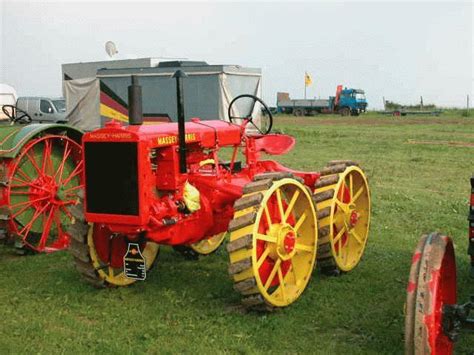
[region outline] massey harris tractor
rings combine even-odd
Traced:
[[[77,194],[82,186],[82,160],[81,142],[82,132],[69,126],[58,124],[29,124],[31,120],[27,113],[10,105],[4,105],[1,110],[10,119],[0,124],[0,239],[8,241],[14,240],[18,253],[23,254],[29,251],[40,252],[50,252],[63,249],[68,247],[70,238],[67,233],[72,217],[68,210],[68,206],[77,200]]]
[[[333,161],[319,173],[291,170],[272,160],[260,160],[261,154],[279,155],[288,152],[295,144],[294,138],[281,134],[270,134],[273,118],[267,106],[259,99],[250,95],[239,96],[232,101],[229,108],[229,121],[202,121],[196,118],[185,124],[182,86],[185,74],[179,70],[175,75],[178,101],[178,122],[155,125],[142,125],[141,102],[141,88],[134,76],[129,87],[129,126],[124,126],[117,122],[110,122],[104,128],[84,134],[83,142],[85,198],[69,209],[76,220],[69,230],[72,237],[70,249],[77,269],[86,281],[97,287],[128,285],[144,279],[156,260],[160,244],[173,246],[179,251],[193,255],[209,255],[222,244],[227,233],[231,235],[227,247],[230,257],[229,272],[245,306],[252,309],[270,309],[289,305],[302,294],[311,276],[316,258],[322,271],[329,274],[351,271],[359,262],[367,242],[370,218],[370,197],[366,177],[357,164],[349,161]],[[262,105],[266,113],[259,125],[253,116],[237,114],[238,101],[247,98]],[[219,154],[226,146],[232,152],[230,161],[220,160]],[[246,163],[236,160],[240,150],[244,155]]]
[[[462,330],[474,330],[474,318],[469,318],[470,312],[474,310],[474,294],[466,304],[457,304],[456,277],[456,268],[454,248],[451,238],[438,233],[433,233],[422,236],[414,253],[407,290],[405,329],[405,352],[409,355],[415,354],[419,355],[423,354],[441,355],[453,353],[454,343],[459,337]],[[469,247],[468,252],[471,258],[471,282],[474,286],[474,175],[471,179],[471,191],[469,221]]]

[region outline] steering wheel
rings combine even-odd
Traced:
[[[265,102],[256,96],[248,94],[244,94],[238,96],[233,99],[229,105],[228,111],[228,115],[230,122],[235,123],[236,120],[243,120],[247,123],[251,123],[257,130],[260,134],[265,135],[271,131],[273,122],[273,116]],[[253,100],[253,103],[247,116],[232,116],[232,110],[234,103],[243,98],[249,98]],[[262,106],[263,115],[261,117],[261,127],[258,127],[253,121],[252,112],[254,111],[255,105],[258,101]]]
[[[16,123],[24,124],[32,122],[32,118],[30,117],[28,113],[12,105],[3,105],[2,108],[3,113],[9,118],[11,122]],[[20,114],[20,116],[17,115]]]

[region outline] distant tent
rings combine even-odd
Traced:
[[[127,91],[131,75],[137,75],[143,92],[143,111],[145,119],[156,121],[166,117],[172,121],[176,120],[176,94],[175,81],[170,77],[178,69],[184,70],[189,76],[184,82],[186,119],[198,117],[204,120],[215,119],[227,120],[227,110],[232,99],[241,94],[252,94],[261,97],[261,70],[257,68],[245,68],[235,65],[210,65],[205,62],[185,61],[175,61],[159,62],[152,58],[141,58],[143,59],[69,64],[63,64],[63,92],[66,99],[69,123],[81,129],[88,131],[102,126],[105,121],[112,119],[128,122],[128,98]],[[249,113],[248,101],[243,100],[235,108],[233,115],[238,116],[240,111],[244,117]],[[254,111],[258,117],[260,113],[255,107]],[[258,125],[259,118],[255,121]]]
[[[3,105],[11,105],[15,106],[16,104],[17,99],[17,95],[16,91],[12,86],[5,84],[0,83],[0,120],[8,119],[7,118],[7,117],[3,112],[2,107],[3,109]]]

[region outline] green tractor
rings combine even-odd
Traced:
[[[31,124],[31,117],[25,112],[13,106],[5,105],[1,109],[8,119],[0,123],[0,238],[7,242],[14,242],[18,253],[23,254],[30,252],[51,252],[69,247],[70,238],[66,231],[72,219],[67,207],[76,201],[78,192],[82,185],[81,141],[82,132],[70,126],[61,124]]]

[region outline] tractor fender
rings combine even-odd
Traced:
[[[71,126],[62,124],[30,124],[28,125],[18,125],[0,126],[0,158],[14,158],[27,143],[34,137],[46,134],[64,134],[81,144],[83,132],[80,130]]]

